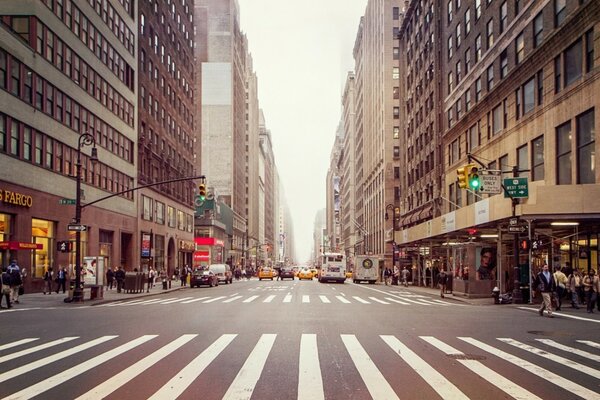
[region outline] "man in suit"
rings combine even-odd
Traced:
[[[544,309],[547,309],[548,317],[553,318],[552,311],[552,295],[556,288],[556,283],[552,274],[549,270],[547,263],[544,263],[543,267],[541,272],[537,274],[533,287],[541,293],[543,301],[539,310],[540,316],[543,316]]]

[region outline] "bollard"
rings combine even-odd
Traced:
[[[498,287],[494,287],[492,291],[492,295],[494,299],[494,304],[500,304],[499,298],[500,296],[500,291]]]

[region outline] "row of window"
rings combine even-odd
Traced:
[[[7,54],[4,50],[0,49],[0,88],[7,91],[38,110],[43,112],[78,133],[93,133],[97,144],[123,159],[131,163],[133,162],[133,142],[97,116],[61,91],[13,57]]]
[[[143,141],[143,144],[152,149],[157,154],[164,154],[166,158],[171,160],[172,166],[182,166],[179,169],[183,171],[192,171],[193,169],[192,164],[188,162],[186,157],[182,155],[182,151],[178,151],[173,147],[168,144],[163,135],[153,131],[151,127],[147,129],[145,123],[142,121],[140,128],[140,137],[147,139]],[[192,151],[191,145],[191,141],[181,150],[186,151]],[[143,173],[149,174],[149,170],[143,170]]]
[[[7,154],[19,159],[63,175],[72,177],[76,175],[77,150],[15,119],[0,113],[0,152]],[[133,188],[133,178],[103,163],[94,166],[90,159],[85,154],[81,154],[81,170],[82,182],[92,185],[110,192],[116,193]],[[123,197],[133,199],[133,193],[126,193]]]
[[[4,17],[3,21],[31,47],[35,46],[36,52],[44,57],[47,61],[51,63],[78,85],[123,121],[133,128],[134,122],[134,106],[129,102],[100,75],[93,69],[75,52],[69,47],[40,21],[34,17]],[[32,43],[34,37],[36,37],[36,42]],[[35,32],[35,36],[29,34]]]
[[[148,221],[153,221],[157,224],[163,225],[166,223],[169,228],[176,228],[182,231],[193,233],[194,227],[194,215],[188,214],[171,206],[165,206],[164,203],[144,195],[142,195],[142,212],[141,219]]]
[[[175,58],[168,55],[165,59],[164,52],[164,46],[161,46],[161,63],[166,66],[166,69],[168,73],[173,79],[177,81],[185,95],[191,100],[193,99],[193,88],[188,80],[181,74],[181,70],[177,68]],[[159,84],[159,76],[158,63],[155,67],[151,57],[147,57],[145,50],[141,49],[140,51],[139,66],[140,75],[147,72],[147,76],[154,79],[157,88]],[[164,76],[161,75],[161,87],[164,87]]]
[[[65,9],[61,20],[89,50],[96,55],[96,57],[112,71],[114,75],[130,89],[134,90],[134,70],[111,44],[109,40],[105,37],[100,32],[80,10],[73,4],[72,10]],[[41,0],[45,2],[51,0]]]
[[[102,19],[131,55],[135,55],[135,34],[128,28],[123,20],[110,3],[106,0],[87,0],[90,5]],[[89,23],[83,12],[78,8],[72,0],[40,0],[49,8],[54,12],[57,17],[66,22],[71,21],[71,14],[76,19],[81,19],[81,23],[87,26]]]
[[[155,74],[154,83],[156,88],[159,89],[163,96],[163,100],[161,103],[170,105],[175,110],[182,120],[186,121],[189,126],[193,126],[193,114],[186,104],[186,101],[179,96],[177,91],[165,82],[165,77],[161,75],[160,79],[158,79],[158,69],[155,69]],[[146,87],[140,84],[140,102],[139,107],[144,110],[148,104],[148,112],[152,113],[153,102],[151,93],[148,94],[148,102],[146,98]],[[158,111],[155,111],[155,117],[158,118]],[[190,105],[192,101],[189,97]]]

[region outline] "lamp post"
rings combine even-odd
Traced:
[[[386,222],[389,218],[388,211],[389,210],[393,211],[393,220],[392,218],[393,226],[392,235],[394,236],[392,242],[392,255],[393,267],[397,266],[396,265],[396,246],[395,237],[394,233],[396,232],[396,218],[399,213],[399,208],[392,204],[388,204],[386,205],[385,214],[385,218]]]
[[[96,142],[94,136],[88,133],[84,133],[80,135],[78,142],[76,168],[76,199],[74,225],[81,225],[81,165],[81,148],[84,146],[93,146],[91,150],[90,160],[95,164],[98,160]],[[81,229],[77,229],[76,232],[75,255],[75,285],[72,302],[83,302],[83,289],[81,281]]]

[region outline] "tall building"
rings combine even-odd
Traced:
[[[340,218],[341,208],[341,196],[340,189],[342,178],[343,149],[344,135],[343,124],[340,120],[330,155],[330,163],[326,177],[326,225],[327,235],[329,242],[329,248],[323,250],[330,252],[342,252],[341,244],[341,222]]]
[[[74,276],[75,253],[68,244],[64,246],[65,253],[57,251],[58,242],[74,242],[75,232],[66,230],[75,214],[76,180],[78,165],[81,172],[82,224],[87,228],[81,235],[81,257],[100,257],[104,269],[120,265],[130,268],[140,263],[137,248],[137,210],[135,196],[130,192],[102,201],[106,197],[133,188],[137,177],[135,154],[136,142],[136,36],[137,18],[132,0],[121,0],[103,4],[92,1],[52,0],[36,1],[8,0],[0,2],[0,128],[0,162],[2,169],[0,176],[0,265],[5,266],[14,258],[28,273],[25,283],[27,292],[42,291],[44,270],[68,266],[70,275]],[[98,162],[93,163],[91,149],[97,147]]]
[[[138,156],[138,182],[140,186],[197,175],[199,170],[194,153],[195,132],[194,127],[194,47],[193,0],[153,0],[139,2],[138,12],[139,34],[138,48],[139,58],[138,99],[139,103],[138,114],[139,137]],[[142,271],[151,266],[160,271],[165,269],[170,277],[176,268],[191,266],[194,247],[194,191],[195,185],[193,181],[179,181],[152,186],[138,191],[140,250]]]

